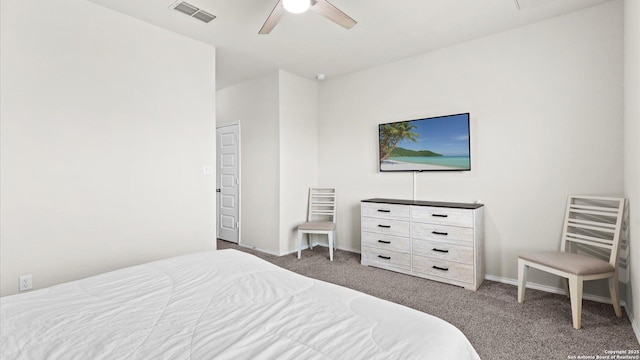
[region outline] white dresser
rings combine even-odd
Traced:
[[[483,217],[484,205],[477,204],[418,201],[374,198],[361,201],[361,265],[373,266],[456,285],[475,291],[482,283],[485,273],[483,247]]]

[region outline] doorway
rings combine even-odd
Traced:
[[[236,243],[240,243],[240,128],[239,123],[221,125],[216,127],[216,190],[217,194],[216,199],[216,210],[217,218],[216,237],[220,239]]]

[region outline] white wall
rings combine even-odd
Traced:
[[[279,81],[280,85],[279,99],[280,109],[280,202],[280,254],[286,254],[297,250],[296,229],[299,224],[306,221],[308,192],[309,187],[318,186],[318,143],[317,139],[318,89],[317,83],[291,74],[284,71],[280,71]]]
[[[241,245],[255,248],[272,254],[281,255],[297,250],[294,231],[298,224],[306,220],[307,188],[317,185],[317,83],[283,71],[277,71],[217,91],[218,124],[239,121],[241,125],[241,192]]]
[[[280,175],[279,164],[279,97],[278,72],[274,71],[263,76],[217,91],[217,117],[218,125],[239,120],[241,131],[241,214],[240,220],[241,236],[240,241],[242,245],[256,248],[269,253],[279,253],[279,179]]]
[[[360,220],[359,201],[371,197],[412,198],[412,173],[378,173],[377,168],[377,123],[464,112],[471,112],[473,172],[468,173],[418,173],[417,193],[419,200],[468,201],[481,200],[485,205],[485,241],[487,274],[512,279],[517,278],[517,255],[523,251],[558,248],[566,195],[574,193],[623,194],[623,115],[622,58],[623,50],[622,2],[610,2],[599,6],[426,54],[327,81],[319,87],[319,179],[321,183],[335,184],[341,196],[338,211],[340,248],[360,252]],[[556,281],[530,274],[532,281],[557,285]]]
[[[630,290],[627,296],[627,302],[633,305],[633,313],[636,324],[640,324],[640,312],[634,306],[640,303],[640,159],[640,43],[640,3],[636,0],[625,0],[624,5],[625,15],[624,19],[625,29],[625,64],[624,68],[625,104],[625,133],[624,137],[625,151],[625,193],[629,201],[630,250],[631,254],[630,270]]]
[[[202,164],[215,164],[215,49],[211,47],[84,1],[70,0],[1,0],[0,91],[1,196],[0,201],[0,293],[6,295],[17,292],[18,275],[33,274],[33,287],[38,288],[164,257],[200,250],[215,249],[215,177],[202,175]]]

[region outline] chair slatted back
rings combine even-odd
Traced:
[[[335,222],[336,214],[336,193],[334,188],[309,188],[308,212],[307,221],[328,221]]]
[[[565,224],[562,236],[562,251],[570,251],[574,249],[588,254],[607,258],[608,262],[615,267],[617,262],[617,257],[625,208],[625,198],[589,196],[570,196],[567,202],[567,207],[565,217]]]

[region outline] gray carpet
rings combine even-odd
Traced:
[[[303,275],[347,287],[437,316],[458,327],[467,337],[483,360],[511,359],[563,359],[584,357],[595,359],[597,355],[606,356],[606,350],[636,350],[640,347],[624,309],[622,318],[616,318],[611,305],[588,301],[583,301],[582,330],[572,329],[570,302],[565,296],[527,289],[525,304],[517,304],[517,286],[485,280],[480,288],[475,292],[437,282],[384,270],[360,265],[360,254],[337,250],[334,254],[334,262],[328,260],[328,248],[316,247],[312,250],[304,250],[300,260],[293,254],[279,257],[263,253],[218,240],[218,249],[232,248],[250,253],[277,265]]]

